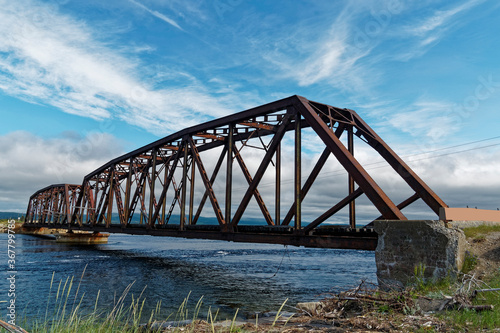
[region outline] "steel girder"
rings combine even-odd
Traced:
[[[317,228],[325,221],[345,207],[349,207],[349,225],[352,231],[356,229],[355,199],[364,194],[380,212],[380,219],[407,220],[401,209],[421,198],[437,215],[440,207],[448,207],[361,118],[355,111],[314,102],[300,96],[293,96],[182,130],[136,150],[112,160],[86,176],[81,185],[52,185],[35,193],[29,200],[25,226],[45,226],[60,225],[73,229],[159,234],[179,235],[185,237],[198,237],[234,240],[243,239],[259,242],[258,237],[250,234],[266,233],[266,242],[313,245],[312,236],[322,234],[322,238],[328,237]],[[305,226],[301,222],[302,202],[315,182],[317,176],[332,154],[348,173],[348,195]],[[359,138],[373,148],[402,178],[415,193],[398,206],[391,200],[354,156],[354,137]],[[293,201],[288,208],[283,206],[281,188],[281,146],[285,133],[294,131],[294,188]],[[302,185],[302,130],[310,127],[324,144],[324,152]],[[267,230],[250,231],[239,224],[253,197],[257,203]],[[275,169],[274,200],[266,202],[258,188],[271,163]],[[208,200],[217,222],[213,230],[206,226],[195,229]],[[253,176],[241,151],[263,149],[263,154]],[[248,185],[243,192],[242,200],[234,200],[233,173],[239,170]],[[345,240],[327,245],[323,242],[324,247],[348,247]],[[352,248],[373,247],[373,242],[364,246],[352,239]],[[216,191],[216,181],[223,182],[224,191]],[[347,133],[347,147],[341,140],[342,133]],[[225,175],[217,178],[225,162]],[[195,180],[201,184],[202,191],[195,189]],[[288,212],[282,220],[280,213],[282,209]],[[211,231],[217,232],[219,236],[206,236]],[[267,207],[274,206],[274,217]],[[269,235],[276,234],[275,241]]]

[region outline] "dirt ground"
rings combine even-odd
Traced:
[[[395,299],[385,303],[377,301],[376,297],[364,299],[358,296],[358,300],[348,300],[352,294],[346,294],[345,300],[340,299],[323,301],[322,309],[316,314],[306,314],[286,320],[286,318],[277,322],[273,327],[272,324],[261,325],[257,328],[254,324],[247,324],[241,328],[242,331],[263,332],[329,332],[442,332],[453,332],[453,329],[445,321],[438,318],[430,313],[426,313],[416,306],[413,299],[409,295],[401,294]],[[468,239],[469,247],[469,252],[477,257],[477,266],[468,274],[481,280],[499,271],[500,263],[500,232],[493,232],[474,239]],[[381,313],[380,305],[385,306],[394,310]],[[500,333],[500,328],[494,331]]]
[[[423,306],[426,302],[434,302],[433,298],[419,297],[417,300],[411,290],[396,293],[370,292],[375,290],[375,286],[361,284],[358,288],[324,299],[308,311],[299,312],[290,317],[284,315],[278,318],[274,315],[259,319],[258,324],[251,320],[247,322],[222,322],[211,324],[204,321],[198,321],[192,328],[186,328],[187,331],[202,332],[250,332],[254,333],[267,332],[293,333],[298,332],[351,332],[355,333],[368,332],[372,333],[379,332],[395,333],[400,332],[455,332],[453,328],[444,320],[433,315],[433,311],[425,310]],[[469,247],[469,252],[477,258],[477,265],[466,277],[482,280],[498,271],[500,266],[500,232],[494,232],[472,239],[468,239]],[[489,332],[500,332],[498,328]],[[453,301],[457,298],[456,294]]]
[[[474,270],[469,274],[475,274],[478,278],[482,279],[486,276],[491,275],[498,271],[500,266],[500,232],[493,232],[476,239],[469,240],[470,252],[478,257],[478,263]]]

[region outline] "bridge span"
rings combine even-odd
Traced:
[[[314,102],[300,96],[293,96],[185,129],[110,161],[84,177],[82,184],[60,184],[48,186],[30,196],[24,228],[48,228],[224,240],[242,242],[271,243],[316,247],[374,250],[377,244],[377,236],[369,222],[358,226],[356,215],[356,200],[363,199],[378,211],[372,219],[408,220],[401,210],[420,199],[437,215],[447,206],[385,142],[363,120],[355,111]],[[409,196],[395,204],[355,156],[355,141],[373,150],[395,171],[394,176],[407,185]],[[345,170],[345,180],[341,182],[343,190],[339,190],[339,182],[327,173],[318,179],[327,162],[339,165]],[[312,168],[304,168],[302,151],[312,146],[323,149]],[[329,223],[341,210],[347,216],[345,226],[341,227]],[[320,188],[330,194],[308,198],[312,188]],[[262,221],[262,225],[245,225],[244,221],[249,218]],[[314,217],[306,223],[302,220],[303,213]],[[327,207],[317,204],[318,200],[330,203]],[[215,223],[208,223],[207,216]]]

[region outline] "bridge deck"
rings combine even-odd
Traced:
[[[72,226],[70,230],[75,230],[143,235],[220,240],[237,242],[260,243],[266,243],[321,248],[355,249],[362,250],[375,250],[377,243],[377,234],[370,228],[353,229],[344,227],[340,228],[320,228],[311,235],[302,235],[295,233],[292,227],[284,226],[280,227],[256,226],[238,226],[234,232],[222,232],[220,226],[214,225],[189,225],[185,226],[185,230],[180,230],[180,225],[172,224],[157,226],[153,229],[148,228],[143,225],[131,225],[126,228],[122,228],[120,224],[112,224],[108,227],[100,226]],[[44,227],[60,229],[68,229],[66,224],[43,224]],[[39,228],[43,225],[36,223],[26,223],[23,227],[32,228]]]

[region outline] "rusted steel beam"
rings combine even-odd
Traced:
[[[302,115],[315,131],[338,160],[353,178],[370,200],[378,209],[385,219],[408,220],[365,170],[321,119],[308,103],[306,99],[299,97],[301,103],[297,103],[297,107]]]
[[[190,192],[189,209],[188,224],[191,225],[193,224],[194,202],[195,185],[196,167],[192,159],[191,161],[191,167],[190,188]]]
[[[402,210],[411,204],[421,198],[420,197],[417,193],[414,193],[414,194],[399,204],[397,205],[398,209]],[[365,226],[364,227],[364,228],[368,227],[372,227],[374,223],[374,221],[383,219],[383,216],[379,216],[371,222]]]
[[[353,200],[349,202],[349,223],[351,228],[355,228],[356,226],[355,204],[355,200]],[[354,134],[353,127],[349,125],[348,130],[348,151],[352,154],[350,155],[354,156]],[[348,193],[351,195],[355,190],[355,184],[354,179],[350,173],[348,176]]]
[[[108,187],[107,200],[107,209],[106,226],[110,226],[112,218],[113,202],[114,193],[115,185],[114,187],[115,182],[114,171],[114,166],[112,170],[110,173],[110,182]]]
[[[109,173],[107,177],[106,181],[103,187],[103,192],[101,195],[99,203],[96,209],[96,215],[94,220],[92,220],[92,224],[96,224],[101,222],[102,221],[104,212],[105,212],[108,201],[106,199],[105,190],[109,183],[111,178],[112,173]],[[98,194],[98,184],[96,184],[96,197]]]
[[[152,165],[151,169],[150,190],[150,198],[149,202],[148,219],[148,223],[150,227],[153,227],[156,221],[156,220],[152,218],[152,216],[156,207],[155,196],[155,187],[157,172],[156,173],[157,159],[157,149],[155,148],[152,153]],[[161,157],[159,161],[162,161]]]
[[[301,200],[304,200],[307,194],[323,167],[331,153],[329,149],[325,148],[319,158],[303,186],[301,190]],[[296,207],[294,202],[290,208],[282,223],[284,225],[289,225],[290,222],[295,213]],[[340,124],[336,131],[335,130],[335,134],[339,139],[344,129],[344,124]]]
[[[114,192],[116,205],[118,212],[119,219],[121,224],[124,225],[125,223],[125,213],[123,205],[121,191],[120,184],[118,178],[119,177],[115,174],[114,176],[115,180],[113,186],[114,184]]]
[[[93,231],[102,232],[160,236],[176,237],[192,239],[203,239],[220,240],[236,242],[278,244],[319,248],[328,248],[351,249],[374,251],[377,245],[377,236],[374,232],[369,235],[353,232],[346,232],[343,236],[313,235],[301,235],[271,233],[261,233],[245,232],[223,233],[219,231],[191,230],[186,230],[182,231],[177,228],[173,229],[149,229],[144,226],[133,228],[123,228],[119,225],[107,227],[100,225],[95,227],[85,226],[76,226],[73,230]],[[30,224],[26,224],[25,227],[38,227],[42,226],[49,227],[51,225]],[[61,226],[62,230],[67,226]]]
[[[234,138],[233,136],[234,132],[234,125],[229,123],[229,130],[227,138],[227,146],[226,169],[226,182],[225,205],[225,221],[227,224],[231,223],[231,216],[232,194],[233,172],[233,160]]]
[[[275,224],[272,218],[270,213],[267,208],[264,201],[259,192],[257,188],[253,192],[254,197],[257,202],[260,209],[268,225],[273,225]],[[249,186],[251,185],[253,180],[247,167],[241,155],[237,149],[233,146],[234,155],[240,167]]]
[[[295,207],[294,216],[294,228],[297,233],[302,227],[301,222],[302,197],[301,190],[302,186],[301,181],[302,176],[301,159],[301,148],[302,144],[301,139],[301,114],[297,111],[295,111],[295,145],[294,149],[295,155],[294,167],[295,165],[294,182],[294,203]]]
[[[304,232],[307,234],[323,222],[327,220],[328,218],[332,216],[358,197],[363,194],[363,189],[359,188],[347,196],[319,217],[304,228]]]
[[[132,184],[133,168],[132,166],[133,162],[133,158],[130,158],[130,164],[129,169],[128,176],[126,180],[125,196],[124,211],[124,216],[123,227],[126,227],[128,220],[130,205],[131,186]]]
[[[166,194],[167,192],[175,172],[175,170],[178,164],[180,157],[182,151],[178,151],[175,155],[175,158],[171,168],[169,173],[168,171],[168,178],[167,176],[164,186],[163,184],[163,189],[158,200],[158,204],[154,214],[153,216],[153,220],[157,219],[159,214],[160,208],[163,204],[166,198]],[[188,149],[184,145],[183,149]],[[167,172],[168,170],[164,171]]]
[[[212,186],[199,155],[199,154],[191,138],[190,139],[191,153],[196,164],[203,183],[207,192],[208,192],[208,196],[211,202],[214,212],[219,224],[222,225],[226,224],[221,210],[214,192]]]
[[[263,123],[261,123],[253,121],[247,121],[243,122],[238,123],[241,125],[259,129],[263,129],[271,131],[275,131],[275,126]]]
[[[65,184],[64,189],[64,196],[65,208],[65,212],[68,223],[71,221],[71,211],[69,194],[70,188],[69,184]]]
[[[145,185],[147,175],[147,171],[151,162],[152,161],[148,161],[147,166],[145,166],[140,174],[140,177],[138,182],[136,182],[136,188],[133,195],[131,200],[129,201],[131,202],[128,210],[128,214],[126,217],[126,225],[130,224],[132,218],[136,208],[138,202],[142,193],[142,191]],[[137,174],[136,176],[136,181],[137,179]]]
[[[252,182],[246,192],[233,218],[232,225],[235,226],[238,224],[254,192],[263,176],[266,169],[271,161],[272,157],[275,153],[277,148],[285,133],[286,127],[289,123],[292,116],[291,114],[287,113],[277,131],[270,146],[261,163],[256,173]]]
[[[357,114],[355,111],[350,110],[356,120],[357,126],[361,128],[371,135],[365,136],[368,142],[392,167],[402,178],[422,199],[438,216],[439,214],[439,209],[442,208],[448,207],[440,197],[436,195],[424,181],[395,153]]]
[[[227,151],[227,146],[225,146],[222,151],[217,162],[211,177],[210,180],[210,185],[211,187],[214,183],[222,164]],[[203,195],[194,218],[193,221],[194,226],[196,224],[203,209],[205,203],[208,198],[208,190],[205,189],[204,195]]]
[[[276,226],[281,224],[280,220],[281,218],[280,214],[281,212],[281,142],[277,147],[275,155],[275,211],[275,222]]]
[[[194,143],[187,138],[186,137],[184,145],[184,152],[182,169],[183,173],[182,173],[181,196],[181,200],[179,200],[181,206],[180,223],[180,230],[184,230],[185,223],[186,219],[186,209],[187,187],[188,164],[188,147],[190,143],[193,150]]]

